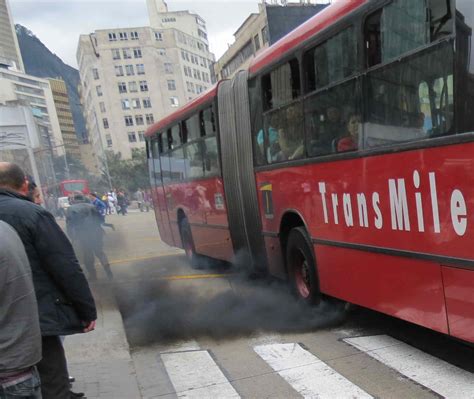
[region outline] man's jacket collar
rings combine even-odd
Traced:
[[[32,202],[29,198],[17,192],[10,189],[2,188],[0,188],[0,196],[6,196],[20,199],[30,201],[28,202]]]

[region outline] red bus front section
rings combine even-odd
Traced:
[[[70,196],[74,194],[75,193],[80,192],[84,194],[89,194],[90,192],[89,186],[87,180],[65,180],[60,182],[60,189],[62,196]]]
[[[448,146],[293,167],[257,173],[257,185],[262,194],[260,200],[263,229],[269,233],[278,233],[284,213],[293,212],[300,214],[313,240],[321,292],[401,318],[470,341],[474,341],[474,295],[468,293],[474,284],[473,251],[471,246],[474,239],[474,183],[472,178],[474,169],[474,143]],[[266,240],[268,253],[282,253],[274,250],[280,243],[268,233]],[[267,205],[271,196],[271,213]]]

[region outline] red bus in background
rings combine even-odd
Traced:
[[[147,130],[147,148],[157,223],[164,242],[184,249],[192,263],[202,254],[229,261],[239,258],[253,267],[289,281],[298,296],[310,303],[317,303],[323,294],[379,311],[470,342],[474,341],[474,134],[474,68],[472,33],[474,11],[471,0],[432,0],[428,2],[361,0],[338,0],[257,56],[246,71],[239,71],[233,79],[223,81]]]
[[[84,194],[89,194],[90,192],[89,185],[87,180],[80,179],[78,180],[64,180],[59,183],[60,196],[67,197],[71,196],[76,192],[81,192]]]

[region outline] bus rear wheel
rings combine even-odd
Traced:
[[[299,299],[308,304],[319,304],[320,298],[319,284],[316,272],[316,264],[311,241],[306,231],[303,227],[298,227],[291,230],[288,237],[286,255],[286,263],[293,292]]]
[[[195,248],[191,230],[188,220],[185,217],[180,223],[180,231],[182,242],[183,248],[185,252],[187,258],[192,268],[198,268],[198,256],[195,251]]]

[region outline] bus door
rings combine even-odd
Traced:
[[[261,220],[258,205],[258,199],[253,164],[253,158],[248,90],[248,71],[240,71],[232,81],[224,81],[219,85],[218,102],[222,171],[230,231],[236,255],[241,253],[248,254],[250,262],[256,270],[263,272],[267,271],[266,255],[262,232]]]

